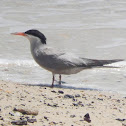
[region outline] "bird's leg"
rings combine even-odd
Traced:
[[[61,75],[59,75],[59,83],[61,86]]]
[[[55,75],[53,73],[52,76],[53,74],[52,81],[52,86],[51,86],[53,89],[55,79]]]

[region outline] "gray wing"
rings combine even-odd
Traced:
[[[44,63],[43,65],[47,64],[47,67],[51,68],[54,69],[52,68],[59,69],[66,69],[76,67],[86,67],[86,65],[83,59],[71,53],[67,53],[59,51],[60,50],[55,50],[52,48],[47,47],[43,50],[41,51],[42,55],[39,56],[39,59],[44,61],[42,62]]]
[[[58,71],[63,70],[67,69],[66,70],[79,67],[84,68],[90,68],[100,66],[104,66],[102,65],[109,64],[114,62],[123,61],[121,60],[98,60],[92,59],[82,58],[75,55],[71,53],[67,53],[61,52],[57,50],[55,50],[52,48],[46,47],[41,53],[43,54],[39,56],[39,60],[40,60],[39,64],[44,67],[44,68],[49,70],[51,71],[55,70]]]

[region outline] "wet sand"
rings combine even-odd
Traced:
[[[0,81],[0,125],[3,126],[20,125],[22,124],[30,126],[61,126],[97,126],[126,126],[126,98],[119,95],[120,94],[116,94],[109,92],[98,91],[88,90],[83,90],[67,89],[55,87],[53,88],[43,86],[39,86],[23,85],[15,83],[10,82]]]

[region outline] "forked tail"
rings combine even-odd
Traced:
[[[94,67],[95,67],[99,66],[97,67],[102,66],[109,64],[117,62],[124,61],[123,59],[119,59],[107,60],[101,60],[89,59],[83,58],[83,59],[85,62],[86,67],[91,67],[89,68]]]

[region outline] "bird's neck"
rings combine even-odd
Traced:
[[[47,44],[43,44],[41,40],[39,38],[30,36],[29,38],[28,36],[29,42],[30,40],[31,51],[35,49],[40,49],[38,48],[46,45]]]

